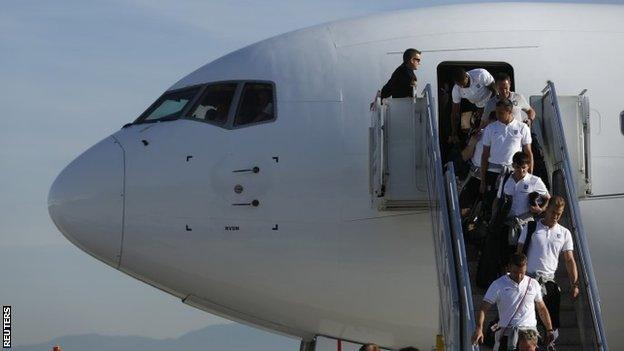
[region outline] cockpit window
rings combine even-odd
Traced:
[[[276,104],[275,83],[268,81],[222,81],[189,87],[167,92],[158,99],[138,118],[132,123],[128,124],[124,127],[135,124],[181,119],[205,122],[227,129],[233,129],[276,120]]]
[[[192,109],[188,115],[189,118],[196,119],[221,124],[225,124],[227,121],[232,101],[236,91],[237,83],[229,83],[223,84],[209,85],[206,89],[196,106]]]
[[[174,119],[179,118],[182,111],[199,91],[199,87],[198,88],[192,89],[176,92],[168,93],[159,98],[139,119],[140,122],[147,121],[153,121],[165,119]]]
[[[275,103],[274,99],[273,86],[267,83],[245,83],[241,96],[240,102],[234,122],[234,126],[239,126],[273,120],[275,116]]]

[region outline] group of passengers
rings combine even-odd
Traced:
[[[486,334],[493,334],[494,350],[537,350],[537,328],[536,309],[546,331],[544,343],[549,349],[554,349],[554,341],[558,336],[561,290],[554,280],[561,252],[563,254],[571,287],[570,294],[574,300],[579,294],[578,274],[573,252],[573,241],[570,231],[558,223],[565,208],[565,200],[559,196],[552,197],[541,178],[533,174],[534,163],[532,145],[531,125],[536,114],[522,95],[511,91],[511,77],[501,73],[495,78],[485,69],[480,68],[469,70],[458,68],[453,75],[450,143],[460,143],[458,128],[466,125],[471,126],[462,154],[462,159],[470,164],[470,171],[460,190],[460,207],[465,226],[465,234],[485,227],[483,236],[479,239],[480,255],[477,276],[477,285],[487,290],[477,316],[477,323],[472,342],[481,343],[486,339],[483,326],[486,311],[496,303],[499,317],[488,329]],[[404,52],[403,61],[377,96],[383,98],[414,97],[417,80],[414,72],[421,63],[421,51],[409,49]],[[460,122],[462,98],[477,106],[477,110],[468,114],[469,123]]]

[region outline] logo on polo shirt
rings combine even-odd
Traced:
[[[516,135],[517,135],[519,131],[517,130],[513,130],[513,134]]]
[[[482,87],[480,86],[482,85],[478,84],[475,86],[479,89]]]
[[[527,184],[526,185],[525,183],[524,188],[526,191],[529,187],[529,185]]]
[[[557,233],[557,238],[560,239],[561,237],[561,233]]]
[[[516,101],[514,101],[512,102],[514,106],[517,106],[518,104],[518,102]]]

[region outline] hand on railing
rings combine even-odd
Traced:
[[[370,111],[376,111],[376,106],[378,102],[380,104],[381,102],[380,97],[381,99],[381,92],[382,91],[378,90],[375,97],[371,103],[370,104],[370,108],[369,106]]]
[[[484,340],[484,335],[482,329],[477,327],[474,332],[472,337],[472,341],[473,345],[475,345],[482,344]]]
[[[570,290],[570,294],[573,301],[574,300],[578,297],[580,293],[580,289],[579,288],[578,283],[574,284],[573,283]]]

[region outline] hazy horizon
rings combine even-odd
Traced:
[[[295,351],[299,346],[299,341],[293,338],[288,338],[249,327],[234,323],[217,324],[188,332],[176,338],[153,338],[130,335],[121,336],[115,335],[106,335],[95,333],[71,335],[59,337],[44,342],[14,347],[14,351],[43,351],[52,350],[53,346],[60,345],[64,351],[83,350],[87,347],[89,351],[105,351],[109,350],[124,351],[161,351],[174,350],[197,351],[215,350],[222,351],[238,351],[245,348],[249,345],[254,345],[255,350],[288,351]]]
[[[3,270],[0,285],[0,304],[13,307],[13,346],[40,344],[62,336],[96,333],[111,336],[130,335],[151,338],[177,338],[191,331],[231,322],[185,305],[180,300],[132,278],[94,259],[68,242],[53,225],[47,213],[47,193],[54,179],[69,162],[89,147],[133,120],[165,90],[182,77],[214,59],[254,42],[289,31],[329,21],[421,6],[488,1],[410,1],[406,0],[372,1],[300,1],[270,0],[262,2],[214,0],[209,3],[198,0],[179,2],[159,0],[31,1],[7,0],[0,15],[0,114],[0,166],[0,266]],[[599,1],[605,3],[623,3],[619,1]]]

